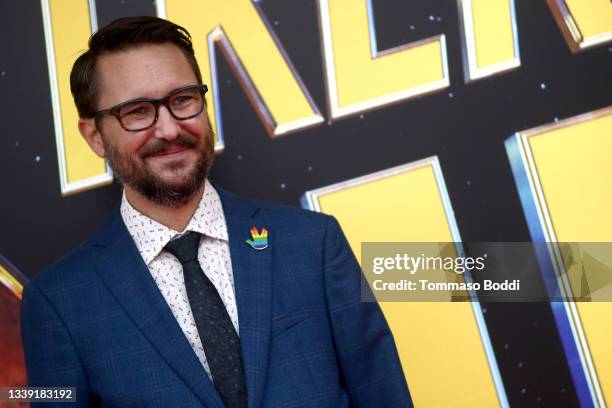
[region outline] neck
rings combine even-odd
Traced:
[[[168,227],[180,232],[184,231],[196,210],[204,192],[204,182],[201,187],[187,203],[177,207],[169,207],[160,205],[149,200],[128,186],[124,187],[127,200],[134,208],[144,215]]]

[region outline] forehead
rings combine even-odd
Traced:
[[[99,106],[103,108],[131,99],[140,97],[153,98],[163,97],[169,92],[179,87],[198,83],[195,74],[185,55],[178,47],[170,43],[162,44],[148,44],[130,48],[121,51],[104,54],[99,57],[96,66],[96,73],[99,87],[98,98]]]

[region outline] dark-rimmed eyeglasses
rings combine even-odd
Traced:
[[[124,102],[107,109],[94,112],[94,117],[98,120],[105,116],[110,115],[116,117],[123,129],[127,131],[136,132],[152,127],[157,121],[159,114],[159,106],[164,105],[175,120],[184,120],[193,118],[200,114],[204,108],[204,96],[208,89],[206,85],[202,84],[183,87],[175,90],[163,98],[157,99],[150,99],[140,98]]]

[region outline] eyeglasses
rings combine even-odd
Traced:
[[[152,127],[157,121],[159,114],[159,106],[164,105],[176,120],[184,120],[192,118],[200,114],[204,108],[204,96],[208,89],[206,85],[202,84],[183,87],[175,90],[165,97],[158,99],[149,99],[141,98],[128,101],[121,103],[110,108],[94,112],[94,118],[99,119],[108,115],[116,117],[123,129],[127,131],[136,132]]]

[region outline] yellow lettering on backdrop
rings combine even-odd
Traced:
[[[526,177],[517,177],[517,182],[531,231],[540,230],[541,240],[548,242],[571,243],[575,246],[583,243],[612,242],[612,189],[612,162],[609,157],[612,146],[612,106],[603,109],[519,133],[506,142],[514,172],[523,171]],[[591,398],[595,406],[606,406],[605,401],[612,402],[612,349],[609,342],[612,337],[610,290],[602,291],[604,297],[597,293],[592,294],[592,302],[565,302],[555,306],[563,308],[572,331],[560,335],[574,340],[578,355],[575,360],[587,381]],[[578,296],[576,282],[568,282],[566,272],[572,267],[567,259],[556,257],[557,250],[553,249],[551,257],[555,262],[558,286],[567,297]]]
[[[459,0],[459,11],[463,58],[464,70],[464,75],[466,82],[486,77],[521,66],[516,21],[514,0]]]
[[[329,112],[332,119],[337,119],[444,88],[449,85],[445,38],[443,34],[381,52],[377,50],[373,13],[371,0],[318,0],[320,22],[323,45],[327,95]]]
[[[0,284],[6,287],[10,291],[20,300],[22,299],[23,284],[16,278],[10,273],[9,268],[4,266],[1,262],[2,258],[0,255]]]
[[[608,0],[547,0],[550,9],[570,49],[575,52],[588,48],[598,46],[612,41],[612,3]]]
[[[269,28],[265,19],[250,0],[157,0],[158,16],[169,19],[186,28],[193,37],[195,52],[203,72],[203,79],[212,85],[213,102],[207,106],[212,110],[211,121],[217,134],[217,150],[223,149],[223,135],[217,78],[214,45],[218,44],[270,135],[277,136],[309,127],[322,123],[323,119],[295,70]]]
[[[112,183],[112,172],[105,162],[94,154],[79,133],[77,125],[78,115],[70,90],[69,75],[73,64],[81,51],[86,49],[89,36],[96,30],[95,0],[78,0],[41,0],[52,102],[54,124],[60,179],[61,191],[63,195],[74,193]]]
[[[473,407],[509,406],[480,307],[478,302],[381,302],[381,307],[393,333],[412,398],[416,407],[468,406]],[[361,242],[461,242],[437,157],[433,157],[308,192],[304,196],[304,206],[336,216],[356,256],[361,259]],[[449,344],[449,333],[452,333],[452,344]]]

